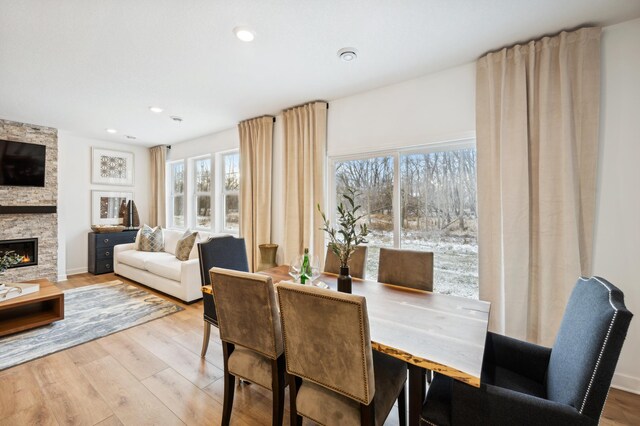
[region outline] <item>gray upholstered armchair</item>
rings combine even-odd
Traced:
[[[588,279],[581,278],[574,288],[553,348],[547,348],[492,333],[488,334],[484,356],[481,388],[475,388],[437,374],[429,388],[422,415],[422,424],[435,425],[473,424],[478,425],[594,425],[598,423],[632,315],[625,307],[623,292],[602,278],[593,277]]]

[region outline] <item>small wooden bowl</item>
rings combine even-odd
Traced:
[[[94,232],[99,233],[105,233],[122,232],[125,228],[124,226],[120,225],[92,225],[91,228]]]

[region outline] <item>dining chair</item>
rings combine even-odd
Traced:
[[[210,274],[222,344],[224,365],[224,391],[222,425],[228,425],[230,421],[234,396],[235,376],[272,391],[272,422],[274,426],[282,424],[284,410],[285,370],[285,357],[283,353],[283,343],[281,325],[271,277],[264,275],[219,268],[212,268]]]
[[[488,332],[485,348],[480,388],[472,387],[437,373],[428,391],[426,401],[423,407],[421,425],[455,425],[460,424],[491,425],[556,425],[598,425],[619,356],[633,315],[625,306],[623,293],[602,277],[579,278],[570,297],[553,347],[549,348]]]
[[[431,252],[386,248],[380,248],[379,259],[378,278],[378,282],[428,291],[433,291],[433,253]]]
[[[215,306],[214,297],[209,286],[211,284],[209,270],[214,267],[217,267],[246,272],[249,271],[245,242],[243,238],[236,238],[231,236],[209,238],[206,242],[196,244],[198,248],[201,282],[203,289],[204,327],[203,342],[200,356],[205,357],[210,339],[211,329],[211,325],[218,327],[218,323]]]
[[[407,365],[402,361],[377,351],[372,351],[366,301],[364,297],[308,286],[285,282],[277,285],[290,395],[291,425],[301,425],[302,416],[324,425],[383,425],[397,399],[400,424],[406,424],[406,404],[405,385],[407,378]]]
[[[353,254],[349,265],[350,269],[350,276],[357,278],[364,278],[366,272],[367,258],[367,246],[357,246]],[[325,260],[324,272],[336,274],[336,275],[340,273],[340,261],[334,252],[329,247],[327,250]]]

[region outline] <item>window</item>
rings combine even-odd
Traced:
[[[212,225],[212,211],[211,207],[212,195],[211,196],[212,186],[211,157],[204,157],[202,158],[197,158],[193,160],[193,205],[194,227],[202,229],[211,229]]]
[[[367,269],[367,277],[373,279],[377,278],[379,247],[390,247],[434,252],[434,292],[478,298],[477,223],[476,196],[476,150],[472,142],[439,145],[411,151],[396,151],[387,155],[358,159],[334,160],[336,193],[339,198],[346,188],[355,188],[359,194],[357,199],[370,229]]]
[[[177,162],[169,163],[170,171],[170,183],[169,206],[169,227],[184,228],[185,226],[185,199],[184,195],[185,183],[185,168],[184,161]]]
[[[364,218],[370,232],[368,237],[367,276],[373,279],[377,279],[379,252],[381,247],[394,247],[394,239],[393,235],[394,227],[393,193],[394,189],[394,158],[390,156],[379,156],[363,159],[349,160],[336,163],[335,173],[336,179],[336,205],[345,201],[342,195],[350,188],[356,190],[356,204],[361,206],[360,213]]]
[[[240,160],[239,153],[235,152],[234,153],[224,154],[222,160],[223,165],[222,178],[222,197],[223,203],[222,214],[223,222],[222,227],[225,232],[239,233],[239,179],[240,175],[239,164]]]

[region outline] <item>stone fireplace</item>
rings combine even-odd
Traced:
[[[57,279],[58,248],[57,181],[58,150],[57,141],[57,130],[52,128],[9,121],[0,119],[0,139],[46,145],[45,187],[0,186],[0,239],[21,249],[26,247],[25,239],[36,240],[34,261],[8,270],[3,274],[2,281],[22,281],[40,278],[47,278],[54,283]],[[7,248],[0,247],[0,253]]]

